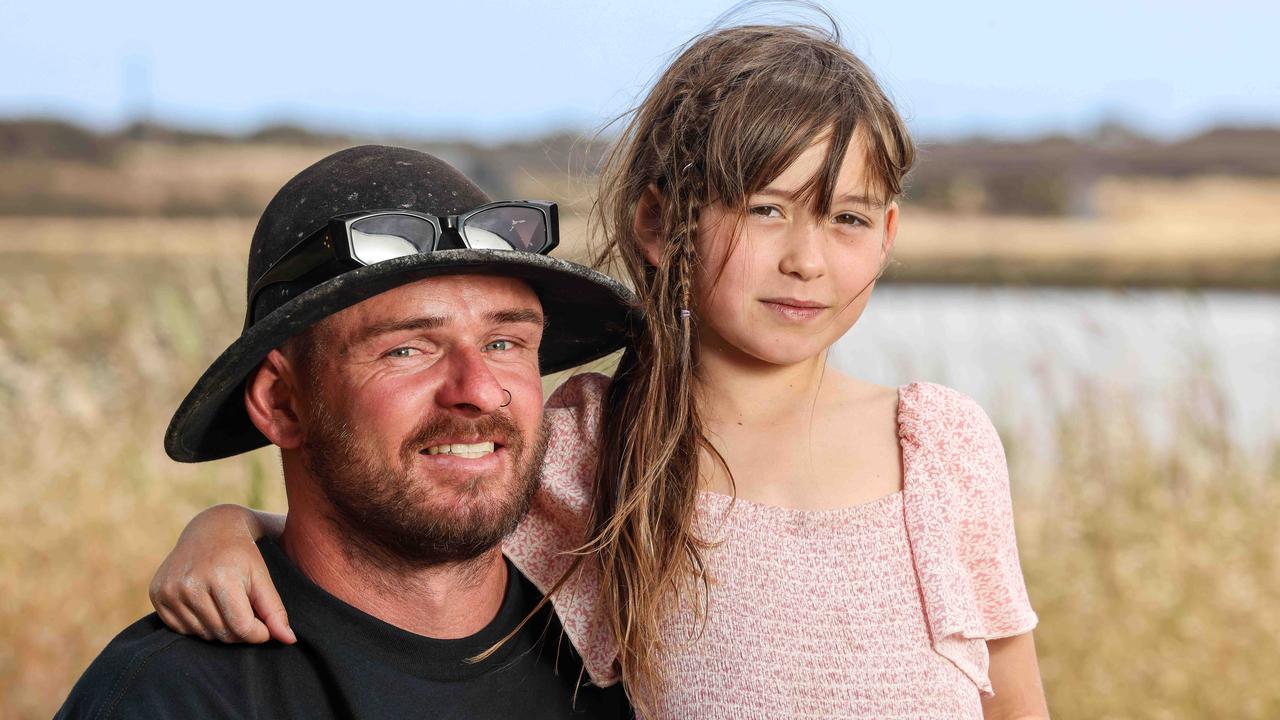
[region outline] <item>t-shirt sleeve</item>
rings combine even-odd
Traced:
[[[195,717],[208,718],[242,718],[250,715],[244,689],[235,682],[243,677],[229,672],[196,640],[171,633],[154,613],[132,625],[116,637],[91,664],[76,684],[55,717],[59,720],[78,718],[105,720],[132,718],[178,719]]]
[[[999,436],[989,417],[975,401],[957,391],[949,391],[952,396],[947,449],[955,483],[957,552],[968,573],[985,626],[987,640],[1027,633],[1037,625],[1037,617],[1030,604],[1021,569],[1016,540],[1008,470],[1004,449]]]

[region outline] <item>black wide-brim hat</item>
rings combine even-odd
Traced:
[[[438,275],[474,274],[506,276],[526,281],[539,297],[547,324],[539,353],[543,375],[593,361],[622,347],[638,318],[634,294],[617,281],[581,265],[534,253],[480,249],[458,249],[411,255],[360,267],[296,292],[249,326],[210,366],[178,407],[165,436],[165,450],[175,461],[198,462],[231,456],[270,444],[249,419],[244,404],[244,383],[270,351],[327,316],[398,286]],[[255,232],[250,253],[248,280],[249,288],[293,244],[325,225],[331,217],[349,212],[399,208],[443,216],[456,214],[489,202],[481,190],[445,162],[420,151],[382,146],[364,146],[340,151],[312,165],[287,183],[269,204]]]

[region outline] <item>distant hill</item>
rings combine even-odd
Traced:
[[[1086,138],[1055,136],[1020,142],[985,139],[923,144],[917,168],[911,174],[908,193],[913,203],[936,209],[1024,215],[1089,215],[1088,190],[1101,177],[1184,178],[1194,176],[1280,177],[1280,128],[1219,127],[1177,142],[1157,142],[1119,126],[1108,125]]]
[[[240,136],[146,123],[135,124],[114,132],[98,132],[58,119],[0,119],[0,215],[79,215],[254,216],[286,178],[333,149],[363,142],[386,142],[425,149],[455,164],[495,197],[536,197],[558,200],[570,213],[588,208],[594,175],[609,139],[591,140],[568,133],[491,145],[462,141],[321,133],[290,125],[271,125]],[[1205,175],[1280,177],[1280,128],[1221,127],[1175,142],[1158,142],[1120,126],[1106,125],[1088,137],[1046,137],[1025,142],[978,138],[961,141],[921,143],[920,161],[908,180],[908,198],[913,204],[938,210],[1010,215],[1089,216],[1093,184],[1102,177],[1183,177]]]

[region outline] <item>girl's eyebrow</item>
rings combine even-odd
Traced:
[[[794,200],[797,196],[797,192],[793,190],[787,190],[770,186],[762,189],[755,193],[755,195],[773,197],[789,200]]]
[[[882,207],[886,204],[881,198],[861,194],[849,193],[834,198],[834,202],[848,202],[863,205],[874,208]]]
[[[855,193],[847,193],[833,198],[833,203],[849,202],[875,208],[883,207],[886,203],[882,199],[872,196]],[[773,197],[793,201],[797,199],[797,191],[771,187],[767,187],[754,194],[758,196]]]

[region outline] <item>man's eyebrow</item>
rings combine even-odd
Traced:
[[[421,331],[439,329],[447,323],[447,318],[440,316],[419,316],[404,319],[376,322],[361,328],[358,332],[354,333],[347,345],[351,347],[360,345],[382,335],[406,331]]]
[[[487,319],[497,324],[530,323],[541,327],[546,325],[543,314],[539,311],[527,308],[494,311],[487,314]]]
[[[410,331],[429,331],[441,328],[449,323],[449,318],[442,316],[419,316],[372,323],[353,333],[346,347],[355,347],[387,334]],[[545,326],[544,316],[537,310],[526,308],[493,311],[487,314],[486,319],[495,324],[527,323],[539,326]]]

